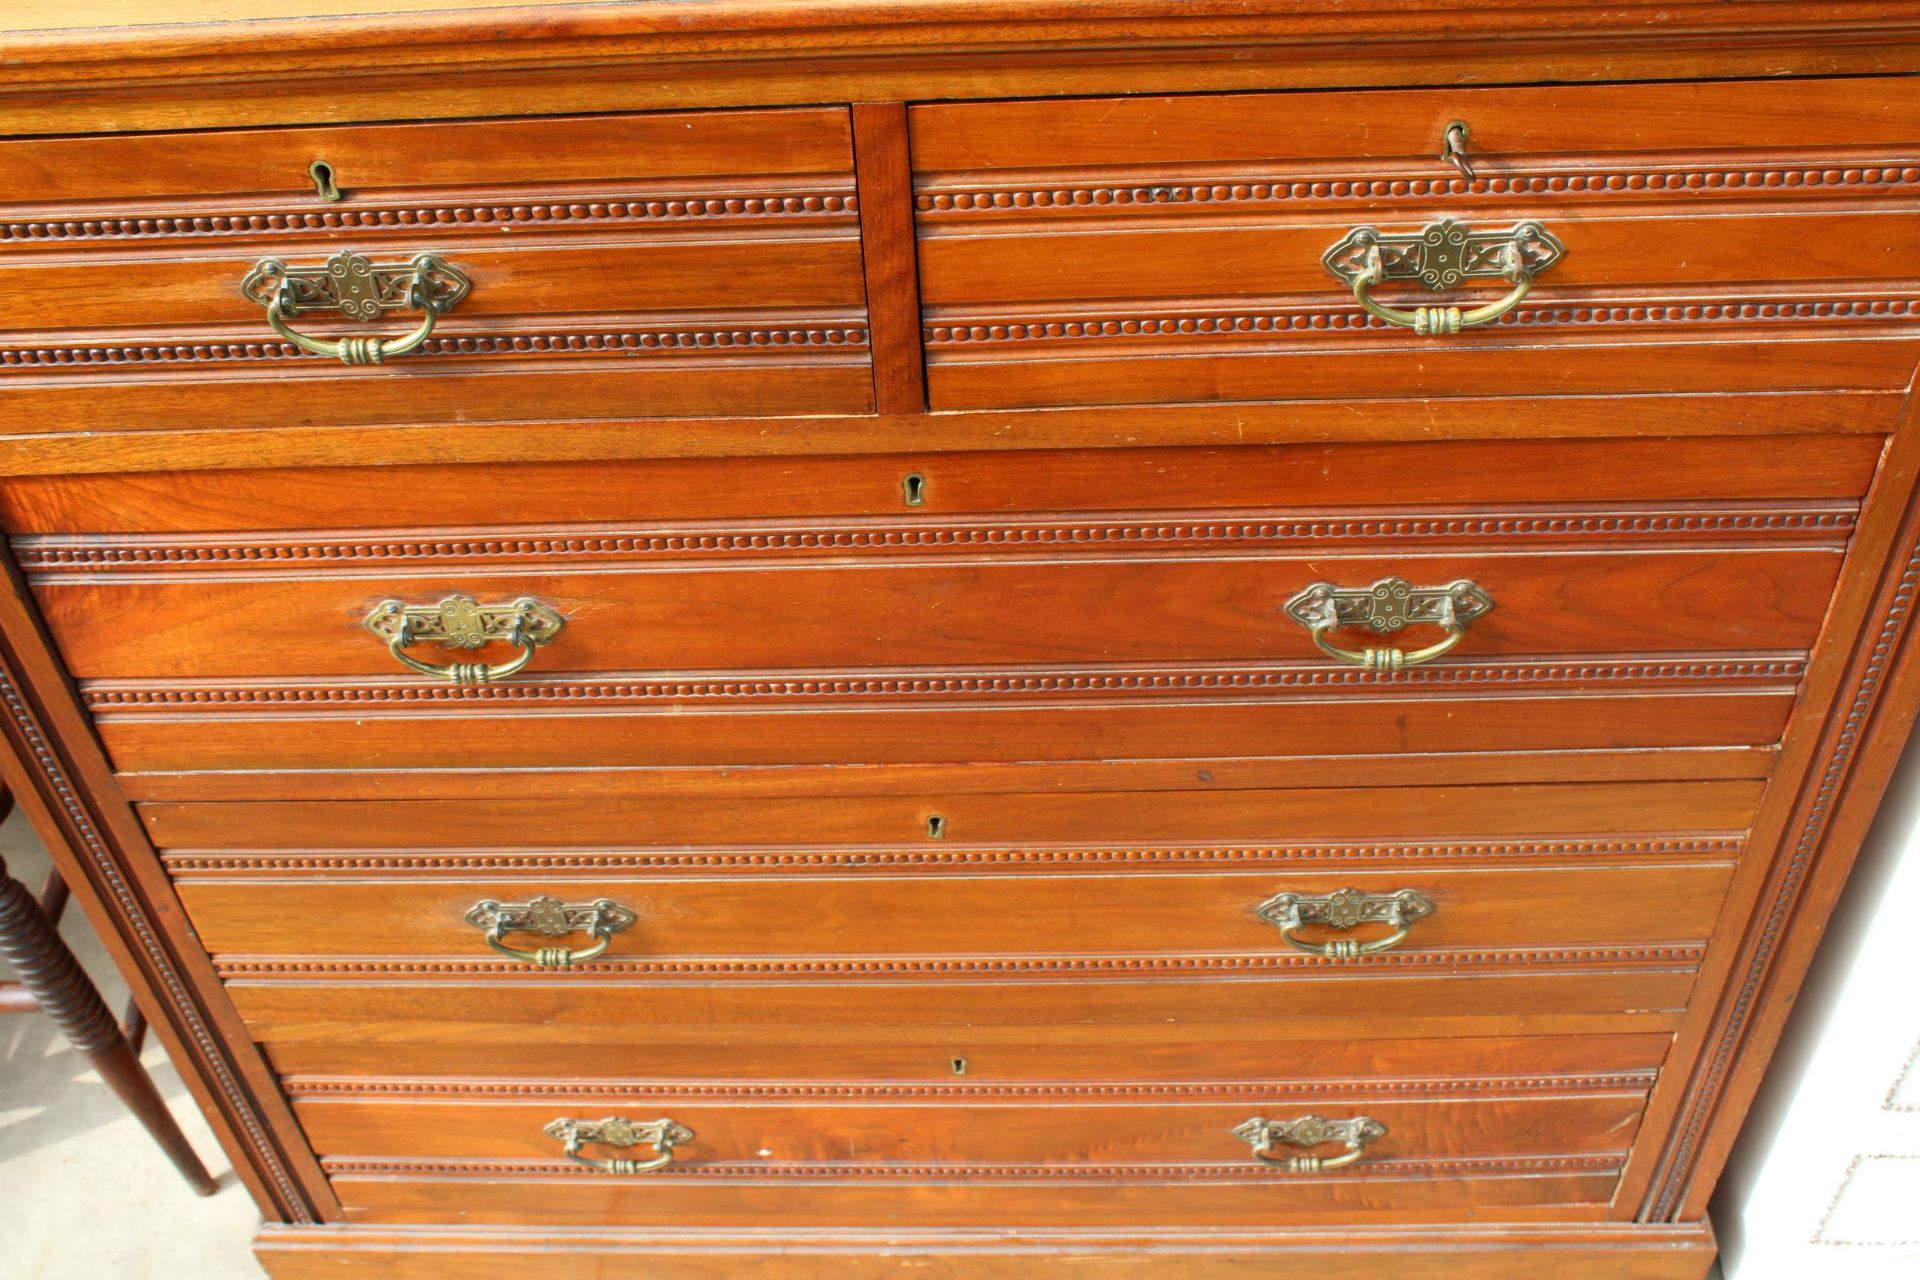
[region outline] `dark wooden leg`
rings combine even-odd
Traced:
[[[0,956],[10,963],[26,989],[137,1117],[198,1195],[211,1195],[218,1188],[186,1140],[98,992],[26,888],[8,875],[0,860]]]

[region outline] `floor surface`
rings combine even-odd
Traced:
[[[220,1192],[211,1198],[195,1197],[138,1123],[42,1014],[0,1016],[0,1242],[0,1276],[8,1280],[96,1280],[261,1280],[248,1245],[259,1218],[163,1051],[150,1038],[142,1058],[202,1159],[220,1179]],[[70,907],[61,930],[113,1009],[124,1010],[127,990],[77,907]],[[38,893],[46,873],[48,858],[17,813],[0,826],[0,852],[11,874]]]

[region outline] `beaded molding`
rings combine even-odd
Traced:
[[[447,1081],[439,1079],[284,1077],[283,1090],[292,1097],[380,1098],[407,1097],[507,1099],[518,1098],[563,1098],[594,1106],[609,1100],[657,1100],[755,1103],[828,1099],[886,1101],[905,1100],[975,1102],[984,1100],[1069,1099],[1139,1102],[1199,1100],[1256,1102],[1297,1097],[1435,1097],[1578,1092],[1642,1093],[1651,1088],[1659,1072],[1651,1070],[1519,1077],[1367,1079],[1316,1081],[1090,1084],[1021,1083],[1003,1084],[686,1083],[515,1080]]]
[[[1706,192],[1766,193],[1840,188],[1843,196],[1860,187],[1894,188],[1920,185],[1920,165],[1894,163],[1864,166],[1815,166],[1764,169],[1699,167],[1679,169],[1643,167],[1600,173],[1502,173],[1475,177],[1377,175],[1347,179],[1232,179],[1210,182],[1119,184],[1110,180],[998,187],[975,183],[950,187],[929,184],[916,194],[915,209],[928,215],[971,215],[1016,213],[1029,210],[1133,210],[1202,205],[1288,204],[1313,201],[1529,195],[1681,192],[1693,197]]]
[[[1647,856],[1735,860],[1746,843],[1739,834],[1640,839],[1555,839],[1391,845],[1353,843],[1286,846],[1099,849],[973,849],[909,850],[617,852],[513,853],[383,851],[376,853],[270,853],[169,851],[161,855],[170,872],[178,876],[304,874],[312,872],[573,871],[717,869],[870,870],[995,867],[1167,866],[1260,865],[1328,861],[1370,861]]]
[[[1245,1160],[1239,1162],[1163,1164],[1141,1163],[1085,1165],[948,1163],[719,1161],[667,1166],[647,1174],[647,1181],[666,1178],[682,1181],[769,1179],[784,1182],[821,1179],[1054,1181],[1203,1180],[1209,1182],[1262,1182],[1283,1176],[1293,1186],[1308,1178],[1280,1173]],[[1328,1176],[1339,1180],[1408,1179],[1451,1173],[1488,1175],[1563,1172],[1617,1173],[1626,1159],[1623,1152],[1591,1155],[1464,1157],[1433,1159],[1371,1159]],[[373,1159],[325,1156],[320,1163],[330,1176],[352,1177],[606,1178],[604,1173],[565,1161],[499,1160]],[[644,1180],[624,1184],[644,1191]]]
[[[1197,314],[1138,314],[1026,320],[998,319],[936,323],[923,326],[923,340],[930,349],[969,346],[1177,338],[1258,336],[1287,332],[1365,330],[1380,334],[1396,332],[1396,327],[1352,307],[1331,310],[1305,304]],[[1648,303],[1563,303],[1517,306],[1498,319],[1500,328],[1691,323],[1753,324],[1825,320],[1899,321],[1920,318],[1920,298],[1890,298]]]
[[[69,826],[77,836],[131,934],[130,943],[137,947],[176,1017],[178,1025],[195,1048],[197,1061],[205,1066],[209,1082],[225,1099],[229,1114],[255,1158],[256,1165],[280,1194],[282,1205],[292,1221],[305,1224],[316,1221],[303,1193],[287,1168],[261,1120],[250,1095],[227,1060],[223,1039],[212,1030],[150,919],[41,730],[37,717],[26,705],[6,668],[0,665],[0,698],[38,769],[57,800]]]
[[[291,209],[229,214],[160,214],[0,222],[0,243],[255,236],[414,229],[444,227],[671,222],[802,218],[811,221],[850,221],[859,208],[852,192],[815,191],[770,195],[721,194],[710,196],[637,195],[621,199],[572,199],[567,201],[343,205],[323,210]]]
[[[1699,1082],[1692,1090],[1651,1201],[1651,1219],[1670,1221],[1689,1176],[1707,1123],[1716,1108],[1724,1081],[1745,1035],[1757,999],[1814,858],[1823,842],[1831,814],[1850,770],[1888,666],[1906,631],[1920,587],[1920,542],[1909,551],[1838,728],[1824,768],[1811,794],[1797,839],[1779,875],[1773,896]]]
[[[812,349],[865,350],[868,332],[858,325],[818,327],[715,327],[680,329],[638,329],[581,333],[524,333],[445,336],[427,339],[414,351],[413,356],[461,357],[480,356],[621,356],[697,352],[703,355],[780,352],[812,353]],[[251,340],[99,346],[0,347],[0,368],[86,368],[153,364],[174,366],[311,360],[292,342]]]
[[[1820,538],[1840,545],[1852,534],[1858,517],[1855,503],[1782,507],[1742,506],[1719,510],[1618,509],[1587,512],[1451,512],[1243,518],[1176,515],[1157,520],[1092,518],[985,523],[875,524],[827,530],[778,526],[656,529],[593,534],[557,528],[518,535],[346,537],[211,536],[177,541],[105,542],[62,535],[35,535],[13,540],[16,561],[28,574],[125,569],[196,568],[212,564],[302,568],[429,560],[512,560],[677,558],[819,553],[973,551],[983,547],[1052,549],[1085,547],[1203,545],[1289,545],[1343,540],[1360,541],[1508,539],[1667,538],[1757,534]]]
[[[1299,952],[1254,955],[997,957],[970,958],[790,959],[601,960],[571,966],[558,981],[570,982],[578,975],[636,978],[843,978],[879,975],[957,979],[1065,974],[1094,976],[1231,972],[1250,973],[1316,969],[1350,973],[1359,968],[1410,969],[1514,968],[1541,965],[1588,964],[1619,967],[1694,968],[1700,963],[1705,945],[1652,945],[1541,949],[1393,951],[1343,961]],[[434,978],[452,975],[481,975],[529,981],[554,981],[553,975],[515,960],[483,958],[439,960],[216,956],[214,965],[224,979],[257,981],[281,978]]]
[[[1683,659],[1618,662],[1509,661],[1409,668],[1391,672],[1308,666],[1232,670],[1008,673],[998,672],[856,676],[828,674],[788,677],[647,678],[501,682],[482,685],[423,685],[406,681],[261,685],[83,686],[83,703],[105,721],[120,712],[176,711],[183,715],[278,708],[293,714],[366,706],[635,705],[697,701],[752,704],[825,701],[1178,694],[1203,691],[1279,692],[1361,688],[1579,688],[1589,684],[1674,686],[1707,685],[1794,687],[1805,673],[1804,657]]]

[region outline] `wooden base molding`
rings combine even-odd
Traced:
[[[672,1232],[595,1230],[469,1231],[455,1229],[267,1228],[257,1238],[254,1252],[273,1280],[442,1280],[446,1276],[550,1269],[576,1280],[849,1280],[937,1276],[944,1280],[1021,1280],[1039,1273],[1068,1280],[1372,1280],[1384,1275],[1410,1280],[1702,1280],[1715,1256],[1712,1232],[1701,1223],[1663,1227],[1493,1228],[1448,1226],[1340,1231],[1310,1230],[923,1232],[852,1231]]]

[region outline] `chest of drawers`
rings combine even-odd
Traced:
[[[5,779],[61,858],[267,1219],[256,1252],[272,1276],[880,1276],[1700,1278],[1714,1255],[1704,1205],[1918,707],[1908,621],[1920,571],[1920,5],[1885,2],[1582,5],[986,0],[596,4],[346,13],[314,2],[72,21],[34,0],[0,18],[0,502]]]

